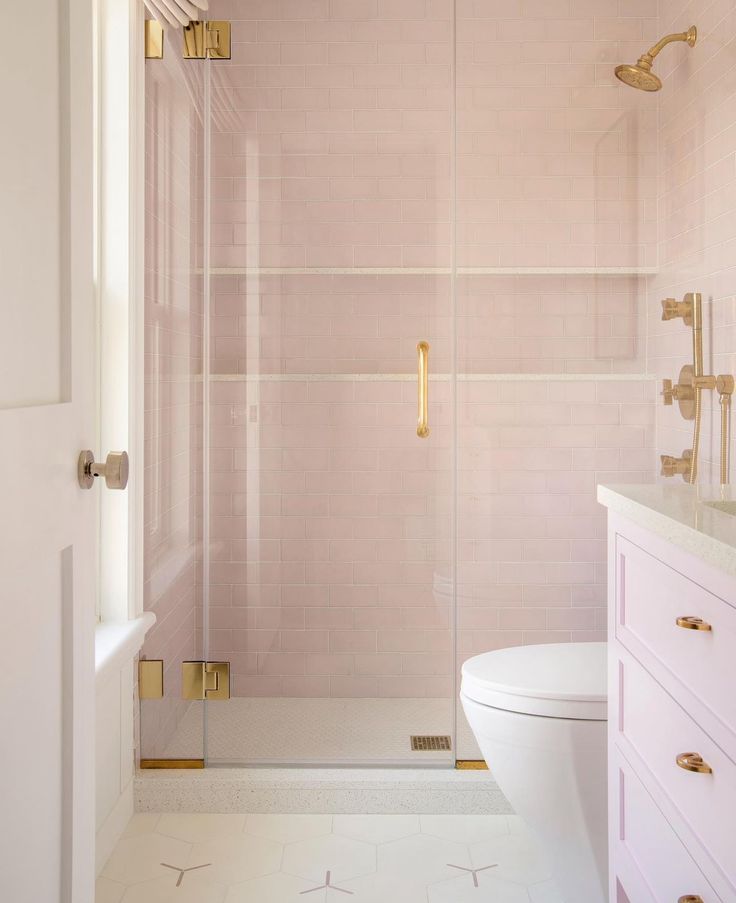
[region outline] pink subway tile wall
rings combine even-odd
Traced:
[[[233,60],[215,67],[212,223],[215,237],[212,266],[315,267],[449,267],[451,260],[451,196],[453,12],[452,0],[313,0],[303,3],[286,0],[213,0],[211,15],[232,18]]]
[[[458,368],[468,373],[567,374],[642,374],[645,370],[645,317],[646,277],[630,275],[590,275],[584,274],[504,275],[461,275],[457,277]]]
[[[416,342],[421,339],[431,342],[433,369],[450,370],[453,328],[450,275],[427,274],[338,274],[320,273],[275,275],[218,275],[212,278],[212,371],[216,373],[247,374],[378,374],[407,373],[416,369]]]
[[[559,2],[516,0],[457,0],[457,216],[458,264],[479,267],[647,267],[656,264],[656,119],[643,92],[622,89],[612,74],[614,63],[635,58],[657,39],[657,0],[632,3],[609,0],[563,0]]]
[[[605,639],[606,618],[606,515],[594,496],[598,482],[651,482],[654,441],[653,383],[648,378],[560,381],[552,379],[462,382],[459,386],[460,426],[458,536],[458,649],[460,662],[470,655],[501,647],[531,643]]]
[[[297,379],[215,380],[211,383],[212,415],[210,646],[213,656],[226,656],[232,663],[235,695],[298,696],[444,697],[452,695],[452,594],[448,590],[452,544],[451,382],[432,381],[432,441],[423,442],[416,437],[416,378],[396,378],[378,381]]]
[[[231,659],[235,695],[386,696],[449,696],[453,691],[451,555],[452,519],[451,385],[444,379],[431,383],[433,442],[418,441],[414,432],[416,390],[413,380],[297,380],[215,380],[212,385],[212,481],[211,652]],[[605,628],[605,513],[595,501],[595,483],[651,481],[654,438],[653,383],[647,379],[549,380],[461,380],[458,389],[459,412],[458,601],[460,657],[511,644],[602,638]]]
[[[619,9],[620,3],[459,3],[457,9],[457,138],[453,141],[452,4],[445,0],[218,2],[211,14],[233,19],[233,61],[214,70],[211,400],[212,490],[211,652],[232,661],[236,695],[440,696],[453,694],[451,559],[453,512],[453,332],[457,315],[458,421],[461,654],[471,652],[474,635],[493,645],[601,636],[604,514],[595,503],[596,480],[651,480],[654,442],[652,384],[645,379],[645,276],[656,255],[656,124],[643,97],[615,83],[611,65],[656,37],[656,5]],[[416,342],[430,341],[431,439],[416,439]],[[454,224],[460,273],[454,286],[450,274]],[[457,163],[457,206],[453,206],[453,163]]]
[[[649,307],[649,363],[651,371],[659,377],[676,379],[682,365],[692,361],[690,332],[680,320],[660,322],[660,298],[680,297],[691,291],[703,293],[705,370],[713,374],[736,373],[736,108],[733,64],[735,45],[736,10],[731,2],[677,1],[660,5],[659,30],[664,33],[697,24],[699,37],[694,49],[675,47],[656,62],[665,86],[658,96],[660,145],[658,192],[660,215],[659,272],[651,284]],[[716,393],[705,392],[699,482],[716,484],[719,479],[719,407]],[[677,405],[667,408],[657,405],[658,429],[657,452],[678,455],[692,445],[692,424],[680,418]]]
[[[154,612],[158,620],[146,638],[142,656],[165,660],[165,699],[141,702],[141,754],[145,757],[160,757],[190,703],[181,701],[181,661],[199,658],[196,635],[197,571],[201,560],[202,336],[203,312],[201,277],[196,274],[201,243],[201,167],[198,163],[201,126],[189,87],[181,63],[173,52],[146,69],[145,317],[144,608]],[[194,748],[191,755],[202,755]]]

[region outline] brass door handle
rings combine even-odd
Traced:
[[[95,478],[101,476],[105,478],[107,489],[125,489],[128,483],[129,469],[129,460],[126,451],[109,453],[104,464],[95,462],[95,458],[92,450],[85,450],[80,453],[78,460],[78,479],[80,487],[84,489],[89,489],[93,486]]]
[[[421,438],[427,438],[430,434],[430,430],[428,420],[428,363],[429,343],[422,341],[417,344],[418,362],[418,409],[417,436]]]
[[[708,774],[712,774],[713,770],[703,759],[700,754],[693,752],[679,754],[676,758],[676,764],[682,769],[696,773]]]
[[[700,618],[693,616],[685,616],[676,618],[676,626],[686,629],[702,631],[712,631],[712,626]]]

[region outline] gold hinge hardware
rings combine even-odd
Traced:
[[[230,663],[223,662],[187,661],[182,663],[182,698],[192,700],[226,700],[230,698]]]
[[[138,686],[140,699],[159,699],[163,697],[164,693],[164,677],[163,660],[156,660],[140,659],[138,665]]]
[[[140,769],[204,769],[205,763],[203,759],[163,759],[141,758],[139,763]]]
[[[211,21],[191,21],[183,30],[184,42],[183,55],[185,59],[231,59],[231,27],[230,22],[222,20],[213,20]]]
[[[156,19],[146,19],[145,22],[144,42],[146,59],[162,59],[164,47],[164,34],[162,25]]]
[[[455,767],[458,770],[488,770],[488,767],[485,761],[481,759],[482,760],[456,760]]]

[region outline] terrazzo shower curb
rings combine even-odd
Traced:
[[[328,769],[213,768],[202,770],[138,771],[135,781],[135,810],[141,812],[334,814],[513,814],[513,810],[488,772],[481,772],[432,769]]]

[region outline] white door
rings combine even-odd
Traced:
[[[95,448],[95,313],[93,271],[93,195],[92,0],[37,0],[31,5],[5,4],[7,30],[0,55],[0,94],[4,121],[0,137],[0,637],[2,738],[0,742],[0,900],[16,903],[92,903],[94,849],[93,778],[94,640],[98,487],[84,492],[77,482],[77,459],[80,449]]]

